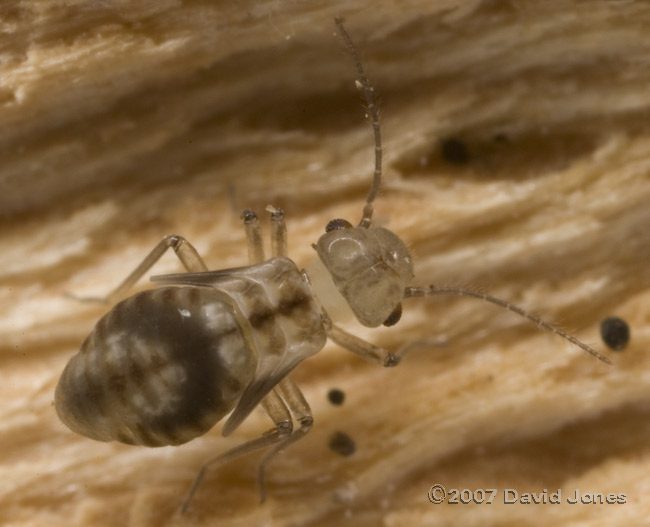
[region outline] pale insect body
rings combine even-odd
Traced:
[[[63,422],[74,431],[93,439],[149,446],[179,445],[205,433],[238,404],[231,420],[245,417],[267,392],[299,362],[319,351],[325,343],[326,334],[319,310],[310,294],[308,284],[293,262],[285,258],[275,258],[266,262],[226,273],[222,272],[178,275],[178,281],[188,285],[141,292],[119,303],[101,319],[64,370],[55,395],[57,410]]]
[[[328,338],[352,352],[384,366],[395,366],[414,342],[392,352],[355,337],[336,325],[334,314],[347,311],[366,327],[391,326],[400,320],[402,299],[451,293],[483,299],[520,315],[568,340],[604,362],[611,362],[583,342],[516,306],[480,292],[461,288],[410,286],[414,268],[406,245],[390,230],[372,226],[372,206],[381,182],[381,146],[379,122],[372,91],[354,48],[340,20],[334,20],[352,56],[359,75],[357,86],[365,98],[375,137],[375,173],[359,225],[355,227],[345,220],[332,220],[314,247],[319,256],[306,274],[287,258],[286,231],[283,212],[270,207],[272,258],[265,261],[258,216],[247,210],[243,214],[251,266],[210,272],[194,248],[185,239],[172,235],[162,240],[145,259],[105,300],[120,298],[171,247],[189,272],[152,278],[162,287],[136,294],[120,302],[101,319],[64,370],[55,393],[55,407],[62,421],[72,430],[93,439],[149,446],[179,445],[203,434],[231,412],[223,427],[223,435],[231,434],[259,403],[276,425],[269,431],[208,461],[201,469],[183,504],[185,512],[207,469],[214,468],[248,452],[272,446],[261,459],[258,480],[263,501],[265,468],[278,452],[307,434],[313,422],[309,405],[288,375],[298,363],[320,351]]]

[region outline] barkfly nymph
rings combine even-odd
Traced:
[[[288,258],[284,212],[269,206],[272,256],[265,260],[259,218],[249,209],[242,214],[248,246],[250,266],[210,272],[193,246],[181,236],[167,236],[105,300],[110,303],[123,296],[171,247],[188,272],[151,278],[160,287],[140,292],[116,304],[98,323],[66,366],[56,387],[55,406],[60,419],[73,431],[96,440],[148,446],[180,445],[206,433],[229,413],[221,432],[228,437],[260,403],[275,425],[267,432],[205,462],[181,506],[186,511],[206,472],[252,451],[268,448],[259,465],[258,481],[262,500],[265,495],[263,474],[276,454],[304,436],[311,429],[313,421],[309,405],[289,375],[297,364],[322,350],[328,338],[345,349],[382,366],[396,366],[411,346],[391,351],[365,341],[341,329],[333,318],[343,304],[366,328],[398,323],[404,299],[449,293],[477,298],[505,308],[564,338],[606,363],[611,361],[576,338],[516,306],[477,291],[460,288],[412,285],[413,263],[405,243],[390,230],[373,225],[373,204],[382,179],[382,150],[379,120],[374,94],[355,49],[340,19],[334,21],[359,74],[355,85],[364,97],[375,144],[375,167],[371,187],[358,225],[339,219],[330,221],[314,247],[317,257],[308,274]]]

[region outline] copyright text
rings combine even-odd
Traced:
[[[427,495],[428,499],[431,503],[438,504],[445,502],[451,504],[484,504],[489,505],[498,500],[504,504],[560,504],[564,502],[568,504],[605,505],[625,504],[628,496],[624,493],[583,492],[579,488],[563,493],[562,489],[551,490],[545,489],[537,493],[531,492],[520,492],[514,489],[468,489],[446,488],[440,484],[434,484],[429,489]]]

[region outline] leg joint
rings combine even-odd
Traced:
[[[306,434],[312,428],[313,424],[313,417],[311,416],[302,416],[298,421],[300,425],[300,431],[304,434]]]
[[[388,367],[392,367],[397,366],[400,362],[401,358],[398,356],[392,353],[388,353],[385,358],[383,365],[383,366]]]
[[[289,436],[293,431],[293,423],[290,419],[285,421],[282,421],[276,424],[276,428],[278,432],[279,437],[283,438]]]
[[[256,213],[249,209],[244,209],[246,210],[243,210],[240,217],[244,222],[246,224],[255,223],[258,219],[258,215],[257,217]]]
[[[270,217],[272,221],[280,221],[284,220],[285,216],[285,214],[283,210],[269,205],[266,209],[271,215]]]
[[[165,243],[174,250],[176,251],[179,247],[185,243],[185,239],[181,236],[175,235],[169,235],[164,237]]]

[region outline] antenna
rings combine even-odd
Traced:
[[[355,84],[364,97],[366,105],[366,109],[371,120],[374,135],[375,147],[375,167],[372,185],[367,197],[365,205],[363,209],[363,216],[358,226],[366,228],[370,226],[372,220],[373,210],[372,204],[376,197],[381,184],[382,168],[382,157],[381,134],[379,122],[379,113],[375,104],[374,89],[369,82],[357,53],[356,49],[349,35],[345,29],[341,18],[336,17],[334,21],[352,58],[359,77]]]
[[[407,287],[404,292],[404,298],[431,296],[439,294],[452,294],[480,299],[491,303],[515,313],[533,322],[539,327],[549,331],[567,340],[573,344],[579,347],[594,357],[610,365],[612,364],[611,360],[599,353],[595,350],[575,337],[569,334],[540,318],[528,312],[524,309],[499,298],[474,290],[455,287],[441,286],[432,286],[426,287]]]

